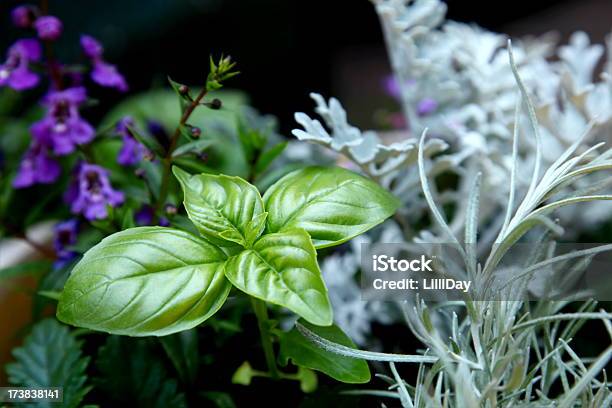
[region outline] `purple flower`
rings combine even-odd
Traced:
[[[142,226],[152,225],[154,216],[154,209],[149,205],[143,205],[139,211],[134,214],[134,220],[137,225]],[[161,216],[158,221],[158,226],[169,226],[170,224],[167,218]]]
[[[14,188],[25,188],[37,183],[46,184],[53,183],[60,175],[61,169],[58,163],[50,157],[48,146],[41,141],[33,139],[32,143],[22,159],[17,175],[13,181]]]
[[[85,163],[81,163],[75,169],[76,175],[75,179],[64,197],[67,202],[71,204],[71,211],[75,214],[83,214],[87,220],[103,219],[107,217],[107,205],[114,207],[121,205],[124,201],[124,193],[114,190],[110,184],[108,177],[108,170],[96,165]]]
[[[130,117],[125,117],[117,123],[116,127],[117,133],[123,138],[123,145],[117,156],[117,162],[122,165],[127,166],[137,164],[142,159],[144,151],[144,146],[135,139],[129,131],[129,127],[134,125],[133,119]]]
[[[54,229],[54,247],[57,257],[56,261],[54,263],[54,268],[58,269],[65,266],[77,256],[76,252],[70,249],[70,247],[76,244],[78,231],[78,220],[74,219],[69,220],[57,223]]]
[[[92,61],[93,67],[91,74],[92,80],[101,86],[114,88],[122,92],[128,91],[128,86],[124,77],[120,74],[115,66],[106,62],[103,58],[103,54],[104,50],[101,44],[94,38],[84,34],[81,38],[81,46],[85,55]]]
[[[40,77],[29,70],[29,61],[39,61],[41,57],[41,48],[39,43],[34,39],[23,39],[17,41],[8,49],[7,58],[4,64],[0,65],[0,86],[7,86],[19,91],[31,88],[37,85]]]
[[[19,6],[13,9],[11,13],[11,19],[14,25],[19,28],[29,28],[32,24],[35,19],[36,11],[35,7],[24,5],[26,6]]]
[[[36,19],[34,23],[34,27],[38,34],[39,38],[50,41],[57,40],[60,36],[63,30],[63,25],[61,21],[57,17],[48,15],[46,16],[42,16]]]
[[[65,155],[74,151],[76,146],[90,142],[95,137],[95,132],[92,126],[80,117],[78,108],[86,99],[86,92],[84,87],[75,87],[60,91],[52,92],[48,94],[43,103],[48,107],[46,116],[42,119],[32,125],[31,131],[35,138],[42,140],[47,140],[53,148],[54,152],[59,155]]]
[[[433,112],[438,108],[438,102],[435,100],[431,98],[424,98],[418,103],[417,108],[417,114],[420,116],[424,116],[428,115]]]

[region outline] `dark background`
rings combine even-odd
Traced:
[[[79,61],[78,34],[85,32],[98,37],[105,44],[107,59],[117,64],[128,79],[133,92],[164,84],[166,74],[179,81],[194,85],[203,84],[209,54],[229,53],[237,60],[242,74],[229,85],[245,90],[261,112],[276,114],[286,135],[293,126],[293,112],[298,111],[312,111],[312,104],[307,93],[314,91],[341,99],[351,114],[350,121],[363,126],[371,126],[375,109],[382,101],[374,99],[382,77],[389,71],[377,16],[369,0],[173,0],[90,0],[84,1],[50,0],[49,11],[65,21],[65,32],[58,47],[64,61]],[[610,29],[612,18],[612,2],[608,0],[540,0],[505,2],[481,0],[448,0],[449,17],[458,21],[473,22],[489,29],[514,35],[539,34],[552,30],[560,32],[565,40],[568,33],[580,29],[588,31],[594,41],[602,42],[604,36]],[[7,12],[19,2],[2,0],[1,5],[0,48],[4,49],[16,38],[25,34],[11,27]],[[122,96],[108,92],[98,96],[102,103],[92,114],[100,115]]]

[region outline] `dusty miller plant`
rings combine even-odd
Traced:
[[[353,165],[393,192],[403,202],[397,215],[382,226],[384,232],[369,235],[372,242],[437,242],[446,239],[438,227],[418,230],[414,228],[426,213],[427,205],[420,197],[419,176],[416,166],[417,138],[426,126],[430,131],[423,154],[433,160],[425,170],[431,179],[445,173],[458,175],[457,187],[438,192],[435,183],[430,187],[440,206],[454,207],[448,227],[458,235],[465,224],[467,200],[475,175],[482,172],[482,185],[479,224],[480,238],[476,246],[479,256],[485,256],[504,222],[512,167],[515,162],[515,196],[525,195],[530,188],[531,172],[540,155],[543,165],[550,165],[576,140],[582,139],[581,149],[587,148],[589,141],[604,141],[609,133],[612,117],[611,36],[607,39],[608,57],[599,80],[595,79],[595,69],[604,52],[603,45],[589,43],[586,33],[576,32],[568,44],[556,48],[553,34],[516,41],[513,45],[515,60],[527,87],[533,92],[534,114],[539,121],[538,127],[530,127],[525,115],[518,117],[524,130],[518,134],[519,147],[513,156],[512,132],[517,94],[516,83],[504,49],[508,37],[471,25],[445,20],[446,5],[438,0],[381,0],[373,2],[380,18],[395,79],[395,88],[406,123],[401,140],[385,132],[361,131],[348,122],[346,113],[334,97],[327,101],[313,93],[317,112],[330,130],[301,112],[295,118],[304,128],[293,131],[296,138],[325,146],[330,153],[347,157]],[[362,314],[354,305],[360,293],[345,291],[358,272],[359,254],[355,250],[344,254],[343,283],[335,276],[340,292],[330,291],[332,303],[340,310],[347,304],[346,312],[339,311],[338,315],[355,316],[343,322],[348,333],[363,340],[369,331],[368,321],[377,321],[376,313],[367,312],[380,307],[362,307]],[[566,234],[577,234],[591,229],[607,217],[610,208],[599,202],[589,202],[579,208],[568,206],[558,209],[567,226]],[[591,174],[575,182],[576,189],[604,190],[610,186],[610,178]],[[382,235],[395,237],[393,241],[380,241]],[[541,142],[539,154],[535,139]],[[391,234],[400,227],[401,234]]]
[[[604,202],[612,197],[598,192],[610,186],[610,178],[600,173],[611,168],[610,150],[599,152],[612,120],[611,42],[608,37],[608,60],[599,81],[594,81],[595,68],[605,49],[600,45],[590,45],[586,33],[574,33],[569,44],[558,48],[559,62],[548,61],[556,47],[550,37],[520,41],[514,47],[509,65],[504,47],[507,37],[457,22],[444,21],[445,4],[435,0],[373,0],[381,20],[407,126],[405,140],[385,145],[385,133],[359,130],[349,124],[340,103],[333,97],[328,103],[315,93],[316,110],[330,130],[300,112],[295,119],[304,127],[293,132],[298,139],[312,141],[345,156],[361,170],[400,197],[403,205],[394,221],[388,221],[380,234],[369,234],[378,242],[405,242],[409,248],[416,244],[452,241],[465,261],[462,267],[445,271],[452,276],[486,280],[499,266],[500,261],[521,237],[543,227],[535,245],[554,249],[554,239],[565,232],[552,216],[553,211],[569,222],[571,234],[586,230],[610,213]],[[596,301],[584,302],[575,314],[563,311],[570,302],[473,301],[428,304],[415,298],[401,306],[412,332],[426,347],[419,355],[394,355],[353,350],[332,343],[301,326],[300,332],[323,348],[346,356],[390,363],[391,377],[379,375],[389,383],[388,391],[354,391],[399,399],[403,406],[609,406],[612,400],[608,381],[602,372],[612,356],[612,347],[608,347],[596,358],[580,357],[569,344],[587,319],[600,319],[612,339],[611,314],[597,308]],[[357,314],[341,323],[357,340],[364,341],[370,321],[379,320],[380,306],[354,307],[357,289],[332,274],[340,274],[350,283],[359,271],[359,251],[354,247],[350,252],[330,258],[327,276],[340,288],[330,297],[336,308]],[[521,277],[543,275],[550,269],[560,271],[567,262],[610,250],[610,244],[555,257],[554,251],[536,254],[527,264],[515,265],[510,283]],[[447,170],[459,175],[458,187],[438,193],[434,178]],[[416,381],[403,380],[394,364],[401,362],[420,364]],[[429,209],[433,223],[429,230],[415,231],[412,226],[421,209]],[[452,219],[447,223],[442,206],[453,206]],[[415,140],[425,127],[434,138]],[[426,112],[422,108],[427,99],[435,101]],[[396,228],[398,221],[403,233],[389,234]],[[521,103],[529,114],[520,115]],[[575,211],[575,203],[583,203],[580,211]],[[436,154],[448,147],[450,153]],[[518,75],[519,67],[526,84]]]
[[[415,355],[398,355],[355,350],[335,344],[304,327],[298,327],[302,334],[326,350],[361,359],[389,362],[392,376],[379,376],[390,384],[388,390],[356,392],[400,399],[402,407],[475,406],[557,406],[564,407],[583,406],[598,407],[611,405],[612,393],[604,369],[612,357],[612,314],[598,309],[595,301],[584,302],[577,312],[563,312],[569,301],[508,301],[502,296],[492,301],[477,301],[473,299],[430,304],[418,299],[403,304],[406,320],[412,332],[426,346],[422,353]],[[484,282],[498,266],[505,253],[524,235],[539,224],[558,233],[558,226],[547,216],[555,209],[576,203],[612,199],[612,195],[594,195],[582,190],[560,198],[553,195],[561,188],[571,184],[590,173],[612,168],[608,153],[596,153],[600,144],[577,154],[583,139],[579,139],[541,174],[537,161],[528,191],[518,205],[514,205],[516,160],[513,165],[508,202],[503,225],[485,261],[480,263],[472,246],[477,241],[481,173],[474,178],[468,199],[463,238],[459,239],[451,229],[432,195],[423,150],[418,155],[419,175],[424,196],[435,222],[464,257],[464,267],[454,272]],[[610,344],[595,358],[580,357],[570,345],[585,321],[590,319],[601,320],[610,338]],[[522,274],[543,273],[548,266],[611,250],[612,245],[602,245],[595,248],[556,256],[550,253],[538,256],[520,269]],[[407,381],[400,376],[395,363],[419,363],[416,381]],[[534,109],[518,73],[514,70],[532,126],[537,127]],[[519,124],[518,109],[512,148],[516,157]],[[426,136],[424,131],[418,148],[423,149]]]

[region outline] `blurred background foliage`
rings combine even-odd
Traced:
[[[230,53],[238,62],[242,74],[232,81],[232,86],[246,91],[252,102],[261,112],[274,114],[279,118],[282,132],[287,135],[294,126],[293,112],[308,111],[312,105],[307,93],[314,91],[341,97],[356,126],[373,126],[374,107],[392,106],[395,102],[383,94],[379,81],[389,70],[377,17],[369,0],[320,0],[298,1],[275,0],[93,0],[49,0],[49,11],[65,20],[65,32],[58,46],[60,59],[78,61],[81,57],[77,39],[79,34],[85,32],[99,38],[105,46],[107,59],[117,64],[126,75],[133,92],[165,85],[166,74],[180,82],[200,85],[206,72],[209,54]],[[612,2],[605,0],[551,0],[500,2],[481,0],[447,0],[450,19],[476,23],[486,28],[515,35],[541,34],[551,30],[559,31],[562,38],[579,29],[586,30],[595,42],[602,42],[610,27],[608,16],[612,15]],[[22,1],[4,0],[0,4],[0,49],[5,49],[21,33],[9,25],[9,10]],[[111,91],[97,96],[105,102],[87,113],[97,120],[123,96]]]

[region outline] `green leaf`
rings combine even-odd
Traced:
[[[227,245],[235,242],[245,247],[246,243],[245,235],[247,226],[252,219],[263,212],[263,201],[258,191],[255,187],[239,177],[233,177],[222,175],[211,175],[207,174],[191,175],[177,167],[173,167],[173,172],[181,184],[184,194],[184,205],[189,217],[202,235],[218,245]]]
[[[337,167],[329,168],[314,166],[295,171],[287,175],[270,187],[264,196],[265,207],[269,213],[267,224],[268,232],[280,232],[295,228],[302,228],[310,234],[317,249],[340,244],[370,229],[392,215],[399,206],[399,201],[376,183],[350,171]]]
[[[370,373],[368,365],[365,360],[342,356],[322,348],[306,338],[294,327],[291,331],[282,333],[280,337],[280,346],[279,361],[285,366],[290,359],[296,365],[320,371],[339,381],[347,383],[366,383],[370,381]],[[357,347],[350,339],[338,326],[334,325],[327,327],[314,326],[300,319],[299,323],[318,335],[332,342],[352,348]]]
[[[38,261],[33,261],[22,263],[4,268],[0,269],[0,281],[13,278],[25,276],[39,275],[43,274],[51,269],[52,262],[44,260]]]
[[[245,233],[245,239],[247,247],[251,247],[255,241],[260,237],[263,232],[265,228],[265,224],[268,213],[267,212],[263,212],[252,219],[247,225]]]
[[[175,149],[172,156],[177,157],[192,153],[198,154],[215,143],[215,140],[207,139],[198,140],[184,144]]]
[[[289,142],[283,142],[273,146],[268,150],[262,153],[257,160],[255,164],[255,173],[259,174],[263,173],[269,166],[285,149],[288,143]]]
[[[163,347],[179,374],[182,380],[186,383],[192,383],[196,379],[198,367],[198,335],[196,329],[191,329],[182,332],[160,338]]]
[[[225,392],[211,391],[200,392],[201,396],[212,403],[214,408],[237,408],[230,394]]]
[[[184,111],[187,106],[192,99],[190,95],[189,88],[184,85],[173,80],[168,76],[168,80],[171,86],[179,99],[179,104],[181,108],[181,111]],[[182,92],[180,88],[184,88],[187,92]]]
[[[286,307],[314,324],[323,325],[330,325],[332,321],[332,311],[325,286],[317,263],[316,252],[307,232],[298,228],[278,233],[263,235],[253,246],[230,258],[225,265],[225,275],[237,288],[253,296],[278,305]]]
[[[9,382],[14,385],[31,388],[38,387],[63,387],[63,407],[77,407],[91,388],[85,385],[87,378],[85,372],[90,359],[82,356],[81,345],[70,332],[66,326],[60,324],[54,319],[48,318],[34,325],[31,333],[26,339],[22,347],[14,349],[12,354],[17,361],[6,366]],[[40,402],[36,407],[52,407],[57,405],[47,402]]]
[[[165,148],[154,138],[148,135],[144,135],[139,132],[134,126],[129,126],[128,128],[131,135],[148,149],[152,152],[159,156],[165,156]]]
[[[174,407],[179,408],[187,406],[184,394],[179,391],[177,380],[170,377],[160,357],[164,352],[153,342],[149,339],[138,339],[116,336],[109,336],[104,344],[100,349],[96,362],[96,367],[101,375],[95,382],[96,388],[103,392],[104,396],[114,402],[108,406],[160,408]]]
[[[61,321],[85,328],[132,336],[165,335],[192,328],[200,324],[217,311],[227,298],[231,286],[223,275],[224,253],[213,245],[189,233],[171,228],[155,227],[139,227],[113,234],[88,251],[74,268],[60,298],[57,315]]]

